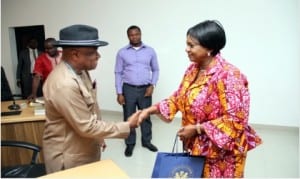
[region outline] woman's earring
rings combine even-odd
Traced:
[[[210,52],[207,52],[207,56],[211,56]]]

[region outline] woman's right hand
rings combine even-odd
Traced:
[[[139,115],[138,117],[138,121],[137,125],[140,126],[140,125],[144,120],[150,116],[150,114],[147,109],[149,109],[147,108],[145,109],[143,109]]]
[[[140,125],[138,124],[139,116],[141,112],[139,109],[138,111],[133,114],[129,117],[127,121],[129,122],[130,129],[131,128],[136,128]]]

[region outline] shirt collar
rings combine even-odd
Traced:
[[[129,43],[126,47],[126,49],[129,49],[134,47],[130,44]],[[142,42],[140,47],[142,48],[145,48],[147,46],[143,43]]]

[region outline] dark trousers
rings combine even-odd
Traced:
[[[134,86],[126,84],[124,84],[123,87],[123,94],[125,98],[125,105],[123,105],[123,109],[124,121],[127,121],[128,117],[132,115],[132,114],[136,112],[136,109],[143,109],[148,107],[151,106],[152,102],[152,96],[144,97],[145,93],[148,86],[149,85],[141,86]],[[150,143],[150,142],[152,138],[152,123],[149,116],[141,125],[140,125],[142,138],[141,139],[142,144]],[[136,132],[135,128],[132,128],[129,135],[125,140],[126,145],[135,144],[136,142]]]

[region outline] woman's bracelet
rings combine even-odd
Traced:
[[[201,128],[201,126],[198,122],[196,125],[196,130],[199,135],[202,133]]]

